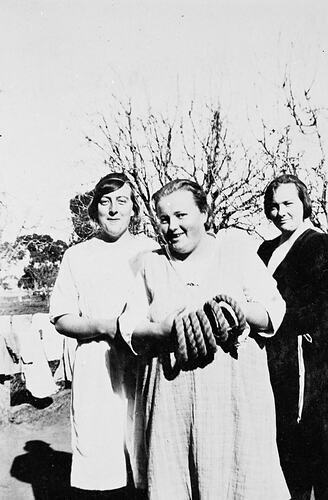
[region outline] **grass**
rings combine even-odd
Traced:
[[[45,313],[49,313],[49,305],[48,300],[44,300],[39,297],[23,297],[21,301],[16,297],[0,297],[0,315],[20,315],[24,314]]]

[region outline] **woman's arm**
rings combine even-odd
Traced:
[[[55,327],[58,332],[68,337],[74,338],[80,341],[98,339],[104,339],[108,341],[113,341],[117,330],[117,318],[87,318],[78,316],[74,314],[69,313],[58,317],[54,321]]]
[[[245,314],[247,323],[249,324],[251,328],[259,332],[263,332],[272,331],[273,327],[268,313],[262,304],[255,302],[249,302],[243,305],[243,309]]]
[[[157,323],[153,322],[145,321],[136,326],[133,332],[132,339],[131,343],[134,351],[138,354],[143,354],[148,353],[157,354],[164,350],[170,350],[171,328],[167,330],[162,323]]]
[[[278,291],[275,281],[270,274],[264,264],[254,251],[247,254],[243,254],[244,261],[242,277],[243,281],[243,288],[247,301],[243,308],[245,312],[247,320],[251,327],[262,336],[266,337],[274,335],[282,322],[286,309],[285,303]]]
[[[146,319],[140,319],[137,324],[133,319],[134,315],[131,316],[130,310],[126,309],[117,321],[118,331],[136,354],[143,354],[150,353],[153,355],[157,355],[164,350],[165,351],[172,351],[172,333],[174,318],[183,311],[179,308],[171,313],[162,322],[153,322]]]
[[[161,322],[157,323],[146,321],[142,322],[136,326],[133,332],[131,343],[134,351],[138,354],[150,353],[155,356],[164,351],[173,351],[172,332],[174,318],[183,311],[180,309],[171,314]],[[253,302],[243,304],[243,312],[245,313],[246,319],[251,328],[259,332],[272,332],[273,327],[268,313],[262,304]]]

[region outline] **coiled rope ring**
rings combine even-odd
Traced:
[[[219,294],[204,304],[203,308],[183,315],[180,314],[175,317],[173,327],[176,339],[175,348],[175,354],[176,360],[180,367],[185,370],[204,366],[213,360],[218,345],[222,347],[225,351],[228,350],[230,345],[234,344],[239,335],[244,331],[247,325],[245,315],[237,302],[230,296],[223,294]]]

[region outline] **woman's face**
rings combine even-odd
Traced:
[[[301,202],[296,186],[292,183],[279,185],[273,195],[272,203],[270,211],[270,218],[277,228],[285,235],[291,234],[303,223],[304,217],[304,209],[302,201]]]
[[[131,218],[133,214],[133,204],[131,198],[131,189],[128,184],[124,184],[122,187],[114,191],[103,195],[98,204],[98,222],[107,237],[109,241],[117,241],[128,229]]]
[[[201,239],[206,233],[204,225],[207,218],[207,214],[201,213],[195,202],[193,195],[190,191],[184,190],[179,190],[161,198],[157,205],[157,214],[159,221],[159,226],[163,235],[169,246],[171,251],[177,255],[186,256],[194,251],[197,247]]]

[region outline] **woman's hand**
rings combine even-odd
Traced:
[[[139,354],[148,353],[155,355],[159,354],[162,350],[171,350],[170,339],[171,341],[171,334],[175,317],[185,311],[184,307],[180,307],[167,315],[162,321],[158,322],[143,321],[134,327],[132,338],[132,344],[133,350]]]
[[[160,323],[160,328],[162,332],[163,338],[167,338],[171,336],[171,334],[175,318],[179,315],[187,314],[186,313],[186,309],[185,307],[181,307],[177,309],[167,315]]]

